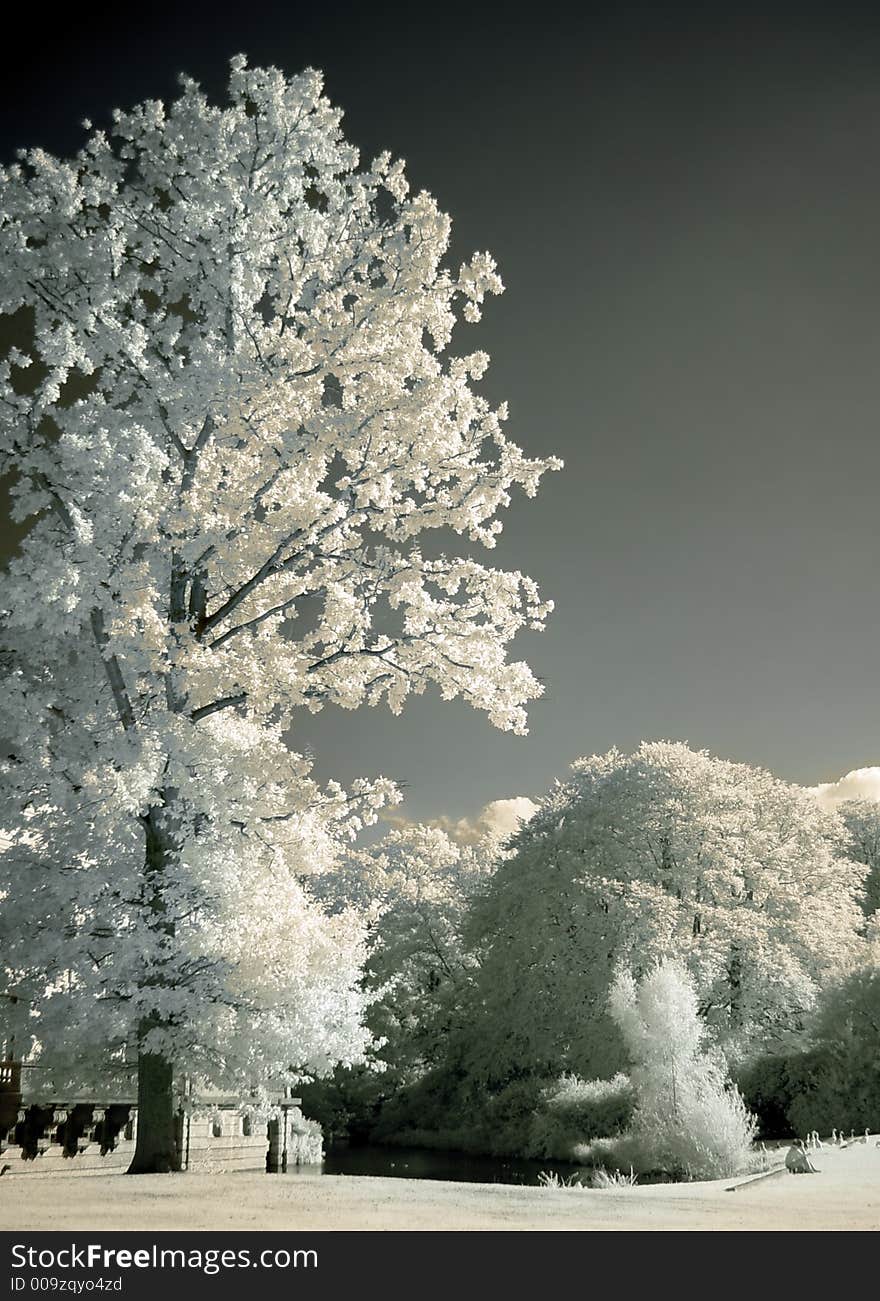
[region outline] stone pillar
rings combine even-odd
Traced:
[[[175,1143],[179,1170],[183,1171],[189,1168],[191,1118],[189,1108],[180,1107],[175,1115]]]
[[[268,1136],[267,1171],[273,1173],[283,1172],[286,1168],[286,1112],[281,1112],[278,1116],[269,1120],[268,1125]]]
[[[0,1144],[4,1141],[7,1132],[15,1126],[21,1104],[21,1063],[9,1059],[0,1061]]]

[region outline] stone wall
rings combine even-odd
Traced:
[[[251,1115],[237,1108],[223,1108],[210,1111],[199,1108],[181,1116],[180,1132],[181,1162],[182,1168],[196,1171],[211,1172],[240,1170],[265,1171],[267,1167],[268,1138],[266,1118]]]

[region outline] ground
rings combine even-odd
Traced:
[[[7,1230],[409,1230],[868,1230],[880,1228],[880,1148],[875,1138],[842,1151],[826,1149],[813,1155],[819,1174],[794,1176],[782,1171],[727,1192],[734,1180],[596,1191],[308,1174],[273,1176],[255,1173],[128,1176],[120,1174],[46,1175],[9,1171],[0,1183],[0,1229]]]

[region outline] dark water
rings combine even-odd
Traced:
[[[589,1185],[591,1172],[566,1163],[503,1157],[477,1156],[453,1151],[413,1148],[358,1145],[333,1147],[327,1151],[323,1165],[323,1174],[371,1176],[528,1185],[538,1185],[540,1172],[556,1172],[564,1181],[574,1177]]]

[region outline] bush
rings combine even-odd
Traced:
[[[532,1119],[547,1081],[531,1077],[513,1080],[497,1091],[476,1090],[471,1081],[451,1080],[441,1071],[425,1077],[383,1113],[374,1135],[377,1141],[458,1150],[476,1154],[499,1156],[520,1156],[524,1154]]]
[[[638,1125],[633,1126],[633,1137],[638,1138],[641,1154],[632,1163],[636,1168],[662,1170],[689,1178],[718,1178],[735,1174],[748,1168],[756,1124],[735,1087],[725,1089],[720,1078],[710,1081],[707,1076],[707,1086],[699,1092],[686,1092],[675,1116],[643,1109],[638,1115]]]
[[[758,1119],[758,1132],[761,1137],[771,1139],[788,1138],[793,1132],[789,1112],[798,1088],[797,1075],[792,1066],[802,1054],[795,1055],[769,1054],[748,1063],[737,1072],[737,1084],[745,1103]]]
[[[827,1136],[834,1127],[845,1132],[880,1131],[880,970],[872,966],[857,972],[823,995],[818,1008],[813,1047],[792,1054],[760,1057],[741,1072],[739,1079],[744,1097],[759,1116],[762,1132],[768,1136],[804,1135],[814,1129]]]
[[[829,1126],[859,1131],[880,1129],[880,967],[870,966],[855,972],[839,985],[828,990],[820,1000],[817,1027],[818,1053],[813,1075],[813,1107]],[[799,1114],[795,1107],[791,1119],[796,1123]],[[819,1121],[814,1121],[813,1128],[821,1128]]]
[[[619,1134],[630,1122],[633,1110],[633,1091],[629,1080],[624,1074],[618,1074],[611,1079],[584,1081],[574,1075],[564,1075],[541,1093],[538,1106],[531,1117],[524,1155],[572,1161],[575,1147],[597,1137],[607,1137]]]
[[[529,1127],[547,1081],[530,1078],[515,1080],[496,1092],[475,1091],[471,1083],[453,1079],[446,1072],[436,1071],[428,1074],[392,1101],[383,1111],[372,1135],[375,1141],[386,1144],[451,1149],[480,1155],[524,1156]]]
[[[845,1130],[858,1125],[862,1128],[859,1108],[855,1106],[845,1064],[837,1060],[826,1047],[798,1054],[789,1063],[788,1071],[792,1095],[787,1112],[790,1129],[794,1134],[802,1136],[815,1129],[827,1135],[834,1128]]]
[[[473,1118],[483,1143],[482,1150],[492,1155],[521,1155],[525,1152],[531,1127],[536,1110],[540,1105],[546,1081],[530,1076],[514,1080],[498,1091],[485,1096],[482,1108],[474,1110]]]
[[[381,1105],[394,1089],[395,1081],[390,1073],[379,1073],[364,1067],[337,1067],[330,1076],[300,1084],[297,1089],[304,1110],[320,1124],[328,1145],[343,1139],[358,1142],[366,1141],[376,1121]]]
[[[427,1072],[419,1079],[403,1086],[383,1104],[372,1130],[370,1138],[379,1143],[407,1142],[405,1135],[415,1131],[445,1131],[462,1127],[468,1128],[473,1109],[472,1090],[455,1063],[450,1063]]]

